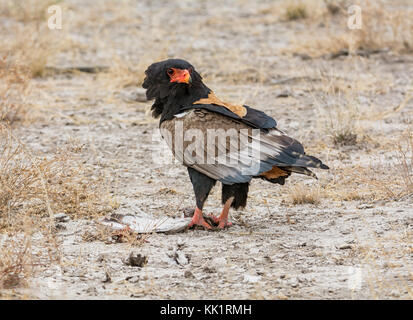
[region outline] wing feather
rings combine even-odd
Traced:
[[[175,120],[183,121],[183,130],[196,129],[204,131],[204,138],[209,134],[207,128],[223,128],[228,133],[233,132],[224,138],[217,138],[212,147],[205,142],[202,152],[195,152],[186,144],[181,154],[175,154],[175,157],[185,165],[225,184],[243,183],[248,182],[254,177],[270,170],[275,166],[284,167],[287,171],[313,175],[306,167],[319,168],[328,168],[319,159],[305,154],[303,146],[297,141],[276,128],[265,130],[256,129],[240,121],[221,113],[213,112],[203,109],[191,110],[185,114],[181,114]],[[231,145],[231,134],[235,134],[238,142],[237,146]]]

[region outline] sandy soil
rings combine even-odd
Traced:
[[[331,60],[322,58],[309,59],[281,52],[289,46],[289,40],[306,27],[302,22],[265,22],[264,16],[255,13],[264,3],[251,7],[244,1],[238,6],[183,2],[164,5],[158,2],[136,1],[131,11],[97,8],[94,1],[66,1],[74,17],[84,11],[83,24],[71,25],[65,31],[78,42],[81,49],[66,50],[48,63],[53,67],[91,65],[112,66],[114,53],[144,71],[144,62],[158,59],[158,54],[184,58],[191,61],[218,95],[234,102],[242,102],[265,111],[276,119],[280,128],[301,141],[311,153],[319,157],[333,169],[328,172],[318,172],[319,181],[293,176],[284,187],[260,181],[252,181],[247,208],[229,215],[235,226],[223,231],[192,230],[177,234],[151,234],[145,243],[135,246],[114,241],[85,241],[85,234],[99,231],[96,221],[78,219],[60,223],[63,227],[58,233],[61,243],[62,263],[39,271],[26,289],[14,289],[17,293],[43,299],[130,299],[370,299],[374,298],[397,299],[412,298],[413,271],[412,240],[413,214],[412,198],[373,200],[364,199],[345,201],[324,195],[318,204],[291,205],[286,195],[296,183],[323,190],[335,177],[336,169],[356,164],[366,167],[384,160],[392,164],[393,154],[380,145],[381,139],[395,137],[408,127],[413,108],[413,100],[400,112],[383,119],[361,119],[365,134],[372,138],[358,146],[335,147],[322,131],[319,113],[313,97],[319,95],[320,70],[333,70],[346,84],[365,83],[368,89],[358,91],[357,100],[367,109],[373,106],[376,113],[384,112],[400,104],[412,85],[413,57],[384,52],[364,57],[343,57]],[[150,160],[158,124],[147,116],[148,102],[143,101],[141,89],[136,85],[114,88],[109,77],[97,74],[75,73],[48,76],[34,80],[44,90],[46,98],[39,95],[37,103],[44,106],[40,117],[27,126],[15,128],[26,145],[38,154],[46,154],[58,147],[66,147],[74,141],[84,147],[80,156],[97,170],[105,173],[111,183],[111,192],[120,204],[118,213],[135,213],[139,209],[156,216],[180,217],[185,209],[194,205],[192,189],[185,167],[175,164],[157,166]],[[220,209],[220,186],[216,185],[204,211],[218,213]],[[128,266],[125,262],[131,252],[145,256],[149,259],[144,267]]]

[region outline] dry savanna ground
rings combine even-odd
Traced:
[[[0,298],[5,299],[137,298],[142,299],[411,299],[413,279],[413,5],[409,0],[386,1],[311,0],[307,1],[159,1],[1,0],[0,5]],[[290,177],[284,187],[253,180],[247,208],[229,215],[235,226],[222,231],[192,230],[174,234],[137,234],[103,228],[97,221],[106,215],[147,213],[156,217],[181,217],[187,208],[194,205],[192,190],[185,168],[177,164],[155,165],[150,157],[158,142],[153,141],[158,125],[150,116],[150,107],[141,88],[145,69],[150,63],[169,57],[178,57],[190,61],[203,76],[205,81],[222,99],[247,104],[263,110],[276,119],[280,128],[303,143],[308,153],[317,156],[330,166],[330,171],[318,172],[318,180],[299,176]],[[356,4],[362,9],[362,29],[348,29],[348,6]],[[48,29],[49,8],[56,4],[62,11],[62,29]],[[220,209],[220,189],[216,186],[207,203],[205,211],[217,213]]]

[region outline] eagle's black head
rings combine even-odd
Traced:
[[[188,104],[193,102],[204,96],[207,88],[202,82],[202,78],[192,65],[186,61],[181,59],[169,59],[163,61],[157,62],[150,65],[145,72],[145,78],[142,87],[147,89],[146,96],[148,100],[156,99],[152,108],[154,117],[157,117],[167,111],[168,115],[176,112],[176,108],[182,105]],[[167,108],[171,110],[164,110]]]

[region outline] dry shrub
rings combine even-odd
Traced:
[[[60,255],[58,242],[46,224],[26,215],[23,217],[23,225],[21,229],[9,228],[7,233],[0,234],[0,289],[11,289],[17,287],[28,285],[29,279],[34,276],[40,267],[50,265],[56,263],[60,263],[61,256]]]
[[[345,12],[345,9],[347,5],[348,7],[347,0],[324,0],[328,13],[332,15],[337,15],[341,13]]]
[[[22,118],[26,112],[25,97],[29,88],[29,75],[27,69],[19,66],[13,65],[7,57],[0,57],[0,122],[5,121],[9,123],[12,123]]]
[[[310,185],[312,186],[304,185],[303,183],[299,183],[289,188],[288,197],[290,201],[293,205],[304,204],[319,204],[320,202],[321,196],[320,187],[315,185]]]
[[[352,165],[341,168],[334,168],[330,170],[332,179],[326,186],[326,192],[332,200],[345,201],[361,200],[366,201],[389,200],[397,200],[409,197],[413,194],[413,133],[409,130],[404,134],[393,142],[393,148],[387,152],[387,155],[394,154],[393,160],[389,162],[385,157],[376,159],[374,162],[364,166],[360,165]]]
[[[316,26],[308,28],[308,32],[299,34],[293,41],[291,50],[295,52],[305,53],[311,56],[316,56],[328,54],[336,54],[342,52],[349,54],[359,54],[368,55],[376,51],[385,50],[390,50],[400,53],[412,52],[413,48],[413,12],[406,1],[405,5],[407,9],[394,8],[391,3],[382,1],[370,1],[366,0],[346,4],[345,9],[350,5],[359,5],[362,10],[362,24],[361,29],[349,29],[347,25],[349,14],[337,15],[324,15],[322,23],[328,28],[320,29]],[[322,22],[318,19],[317,23]]]
[[[107,182],[101,174],[97,174],[90,168],[83,164],[74,152],[61,150],[46,158],[35,157],[12,133],[10,129],[4,126],[0,128],[0,226],[7,227],[16,223],[16,217],[21,214],[38,215],[43,216],[58,212],[63,212],[69,214],[73,217],[89,217],[106,213],[116,207],[116,202],[110,197]]]
[[[29,22],[45,20],[47,16],[47,8],[52,5],[60,2],[56,0],[3,0],[0,4],[0,14],[5,17],[14,19],[21,22]]]
[[[413,48],[413,12],[411,9],[405,10],[393,10],[390,3],[387,7],[383,1],[361,1],[359,5],[362,7],[362,28],[354,30],[353,43],[354,50],[375,50],[388,48],[397,51],[411,51]]]
[[[259,21],[269,23],[274,23],[282,21],[291,21],[302,20],[306,23],[308,22],[310,23],[314,21],[319,23],[320,21],[328,11],[327,6],[324,0],[294,0],[292,1],[278,1],[269,2],[269,5],[264,5],[258,10],[258,14],[263,14],[265,17],[259,16]]]
[[[333,142],[335,146],[344,146],[353,145],[357,144],[357,134],[355,131],[355,127],[358,119],[357,106],[350,101],[346,100],[346,102],[342,104],[336,104],[333,108],[328,110],[328,124],[325,128],[328,130]]]
[[[82,235],[83,241],[88,242],[100,241],[107,244],[120,243],[126,243],[132,246],[141,246],[148,241],[147,240],[151,235],[150,233],[138,234],[128,227],[126,227],[120,230],[115,230],[112,228],[105,226],[96,226],[98,227],[91,231],[89,230],[85,231]]]
[[[0,55],[7,55],[13,64],[23,66],[29,70],[31,75],[36,77],[44,74],[48,60],[61,51],[67,43],[66,38],[66,34],[64,30],[50,30],[47,25],[48,16],[47,7],[57,2],[48,0],[13,0],[0,3],[0,19],[7,19],[7,27],[0,29]]]
[[[24,282],[29,278],[32,271],[33,264],[31,260],[31,255],[29,254],[31,246],[29,238],[24,237],[24,239],[11,239],[13,238],[2,239],[0,251],[0,289],[10,289],[26,283]]]
[[[0,53],[8,54],[15,64],[23,66],[29,70],[32,77],[39,77],[44,75],[49,59],[58,53],[63,47],[63,34],[59,31],[53,31],[48,29],[45,21],[41,24],[16,25],[12,27],[14,35],[12,39],[9,38],[7,41],[0,42]],[[58,36],[55,32],[59,32]]]
[[[339,146],[353,145],[357,144],[358,132],[360,128],[358,124],[360,115],[359,105],[357,101],[357,95],[354,88],[349,90],[339,83],[334,75],[324,73],[320,70],[320,76],[323,83],[322,93],[316,94],[311,93],[315,102],[317,108],[318,118],[318,126],[322,132],[330,138],[334,145]]]
[[[308,17],[307,8],[304,2],[298,2],[300,3],[291,4],[286,8],[285,15],[286,20],[289,21],[295,20],[304,19]]]
[[[399,176],[402,178],[400,179],[404,184],[405,190],[405,194],[409,195],[413,193],[413,132],[410,128],[401,138],[399,142],[397,143],[396,162],[398,168]]]
[[[0,289],[6,289],[27,284],[28,280],[38,268],[60,261],[59,247],[55,232],[54,214],[63,212],[74,218],[85,218],[105,214],[116,208],[117,204],[109,194],[108,184],[104,177],[85,165],[77,155],[81,148],[72,148],[66,151],[60,150],[47,157],[40,157],[33,155],[18,138],[14,136],[10,128],[5,125],[0,125]]]
[[[368,166],[353,165],[342,168],[338,168],[331,172],[334,176],[334,180],[326,188],[330,198],[337,201],[366,201],[368,202],[392,198],[396,195],[393,190],[393,177],[390,177],[382,165]]]

